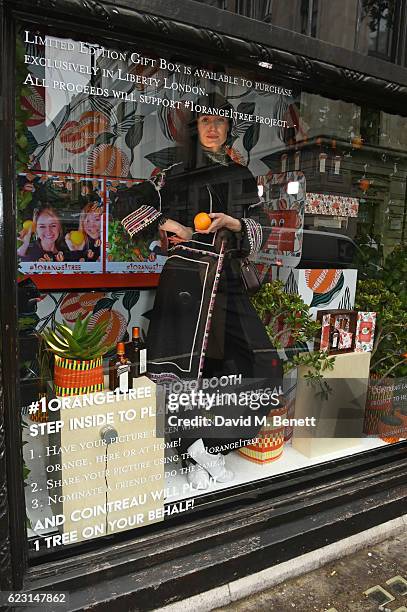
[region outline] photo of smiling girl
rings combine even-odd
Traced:
[[[102,210],[97,202],[89,202],[83,208],[80,214],[78,229],[67,233],[65,237],[66,244],[71,252],[72,258],[79,261],[94,262],[100,261],[101,247],[102,221]]]
[[[20,238],[22,242],[21,246],[17,249],[17,253],[21,261],[56,261],[61,262],[69,259],[67,246],[63,237],[63,230],[61,221],[55,209],[47,204],[43,204],[40,208],[35,209],[32,222],[28,223],[20,234]],[[33,234],[36,236],[35,240],[31,241]]]

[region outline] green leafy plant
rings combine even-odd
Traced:
[[[388,276],[386,280],[363,280],[358,282],[355,308],[362,311],[373,311],[377,313],[377,318],[374,343],[371,358],[371,373],[375,376],[384,379],[391,375],[395,377],[407,376],[407,318],[405,288],[405,278],[391,281],[392,276]],[[399,270],[390,270],[391,274],[397,277]],[[388,259],[385,266],[390,265]],[[390,261],[394,262],[392,257]],[[387,286],[389,284],[392,289]]]
[[[285,349],[284,371],[288,372],[295,367],[301,365],[309,368],[305,376],[308,383],[319,385],[322,395],[326,396],[329,390],[327,383],[323,379],[323,372],[333,369],[335,360],[323,351],[308,351],[307,342],[315,338],[321,326],[319,322],[312,320],[309,307],[298,294],[289,294],[284,291],[284,284],[280,281],[275,281],[264,285],[258,293],[252,298],[252,302],[257,312],[265,325],[269,337],[273,345],[278,349]],[[282,338],[287,336],[288,331],[290,335],[289,347],[283,345]]]
[[[324,378],[323,373],[334,369],[335,357],[331,357],[324,351],[311,351],[311,352],[295,353],[287,364],[288,369],[291,369],[296,366],[303,366],[308,368],[308,371],[305,373],[304,378],[308,383],[319,388],[318,395],[323,399],[328,399],[331,388],[328,383]]]
[[[386,257],[381,274],[381,278],[388,290],[396,294],[400,300],[405,311],[407,310],[407,249],[405,244],[398,246],[390,253]]]
[[[41,333],[48,350],[61,357],[82,360],[90,360],[102,356],[111,350],[114,347],[106,345],[104,338],[109,321],[102,321],[89,328],[89,323],[92,312],[86,318],[82,320],[78,318],[73,328],[60,323],[56,324],[55,330],[50,329],[46,329]]]
[[[314,338],[320,328],[319,322],[313,321],[310,316],[309,307],[298,294],[289,294],[284,291],[284,286],[282,281],[273,281],[275,282],[265,284],[257,294],[252,298],[252,302],[258,314],[266,326],[267,332],[273,344],[276,348],[284,348],[281,339],[286,332],[287,328],[290,330],[291,340],[291,344],[303,343]],[[284,329],[278,329],[277,324],[282,320],[284,324]]]
[[[119,220],[109,220],[109,261],[124,261],[131,262],[146,261],[150,253],[147,244],[147,237],[145,236],[141,239],[133,238],[131,241],[126,231]]]
[[[362,232],[355,237],[355,242],[359,248],[356,251],[353,263],[358,271],[358,279],[379,278],[382,276],[384,256],[383,255],[383,247],[380,242],[381,238],[379,235],[371,235],[365,232]]]

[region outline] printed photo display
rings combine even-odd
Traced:
[[[18,175],[18,188],[21,202],[28,193],[30,197],[26,205],[20,205],[18,224],[19,230],[17,252],[20,271],[26,274],[71,274],[81,272],[95,273],[103,271],[104,237],[104,183],[103,179],[58,174],[32,173]]]
[[[169,250],[164,233],[159,231],[153,226],[150,230],[146,228],[141,235],[135,236],[129,241],[127,233],[122,223],[122,218],[116,205],[120,198],[120,192],[140,183],[143,181],[107,180],[107,212],[106,216],[108,224],[107,229],[106,272],[119,273],[160,273],[164,264]]]

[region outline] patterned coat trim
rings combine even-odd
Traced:
[[[151,373],[150,372],[149,377],[154,383],[159,384],[175,382],[183,382],[180,377],[175,374],[176,373],[168,372],[164,372],[162,373]]]
[[[157,211],[153,206],[143,205],[138,208],[138,209],[131,213],[123,219],[121,223],[125,229],[130,235],[131,237],[135,234],[143,230],[149,225],[161,217],[161,212]]]
[[[241,221],[244,227],[244,231],[247,237],[249,243],[250,249],[249,254],[258,253],[261,249],[262,244],[263,240],[263,233],[262,226],[258,222],[251,218],[242,218]]]
[[[203,374],[205,356],[208,344],[209,333],[211,328],[212,318],[218,287],[220,277],[223,267],[225,243],[222,240],[215,276],[212,288],[207,317],[205,325],[203,341],[198,369],[198,380],[202,378]]]

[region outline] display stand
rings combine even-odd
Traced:
[[[317,398],[318,386],[310,385],[305,377],[309,368],[301,365],[298,370],[298,376],[295,415],[297,419],[316,415],[316,425],[307,429],[307,437],[304,437],[304,427],[295,427],[292,444],[294,448],[309,458],[314,458],[325,454],[348,449],[360,445],[363,434],[363,422],[369,378],[369,370],[371,353],[350,353],[334,356],[334,368],[323,373],[323,377],[332,390],[325,401]],[[346,437],[346,432],[352,432],[352,437]]]
[[[58,527],[61,533],[77,531],[77,541],[146,525],[163,520],[164,496],[164,440],[157,437],[156,412],[157,408],[156,385],[145,377],[139,377],[132,392],[138,395],[138,399],[121,399],[111,402],[107,392],[97,393],[97,404],[89,405],[89,395],[64,398],[64,409],[54,412],[50,411],[50,418],[59,430],[49,435],[49,448],[60,451],[55,454],[51,453],[52,478],[56,484],[49,492],[53,514],[63,516],[63,523]],[[89,422],[84,426],[86,417]]]

